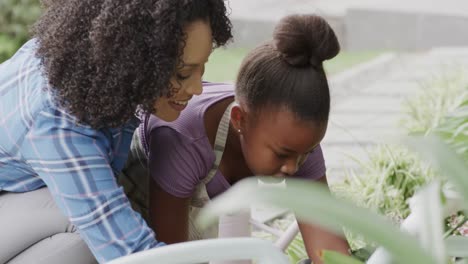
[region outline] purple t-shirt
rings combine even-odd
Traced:
[[[142,143],[149,161],[150,175],[163,190],[176,197],[185,198],[191,197],[196,187],[208,174],[212,167],[215,160],[215,156],[205,131],[204,120],[204,114],[210,106],[224,99],[234,96],[234,86],[230,84],[204,83],[202,94],[193,98],[177,120],[173,122],[165,122],[152,115],[145,117],[139,128]],[[322,151],[319,145],[309,156],[294,176],[307,179],[316,180],[325,175],[325,165]],[[231,186],[219,170],[206,186],[209,197],[212,198],[226,190]]]

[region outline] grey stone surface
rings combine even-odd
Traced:
[[[240,18],[236,17],[232,18],[233,30],[233,42],[229,44],[232,47],[244,47],[251,48],[257,46],[258,44],[272,39],[273,31],[278,19],[290,13],[286,13],[283,15],[275,16],[274,18],[268,17],[262,19],[255,17],[242,17]],[[345,42],[344,27],[341,17],[337,17],[327,16],[326,19],[335,32],[339,41],[343,46]]]
[[[314,13],[324,16],[334,29],[342,46],[346,50],[381,49],[410,50],[444,46],[468,45],[468,36],[466,28],[468,21],[468,1],[462,0],[327,0],[230,0],[231,17],[233,21],[235,42],[231,45],[250,47],[271,38],[271,32],[276,22],[285,15],[296,13]]]
[[[349,50],[368,50],[383,49],[412,50],[425,49],[443,46],[468,46],[468,33],[467,35],[468,16],[439,14],[435,13],[412,12],[397,10],[369,9],[364,8],[360,9],[350,8],[346,14],[344,20],[346,35],[346,48]]]
[[[409,48],[414,49],[419,37],[418,31],[420,27],[420,16],[414,13],[402,13],[398,11],[393,11],[369,9],[349,9],[344,18],[344,24],[346,29],[347,49],[352,50],[383,49],[398,49]]]

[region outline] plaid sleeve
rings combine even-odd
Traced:
[[[47,185],[60,209],[78,229],[81,235],[97,259],[101,263],[135,252],[163,245],[163,243],[157,242],[154,234],[139,214],[133,211],[128,200],[121,187],[117,184],[111,164],[114,154],[112,150],[112,137],[99,130],[94,130],[89,127],[76,124],[75,119],[63,111],[51,107],[38,113],[34,123],[24,142],[23,153],[25,159]]]

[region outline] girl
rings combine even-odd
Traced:
[[[226,190],[233,184],[242,179],[254,175],[272,175],[278,177],[295,177],[327,183],[325,175],[325,167],[320,143],[326,132],[330,108],[330,98],[328,85],[322,62],[335,56],[339,51],[339,44],[333,31],[325,20],[315,15],[296,15],[283,18],[275,29],[273,40],[257,47],[248,54],[241,65],[235,85],[204,83],[204,93],[189,103],[179,119],[172,123],[165,122],[151,115],[144,116],[143,121],[135,133],[132,150],[123,178],[128,192],[135,204],[147,217],[162,241],[173,243],[188,240],[195,232],[189,228],[189,206],[203,206],[203,197],[212,198]],[[321,249],[335,250],[347,254],[348,244],[343,238],[310,224],[299,223],[308,254],[314,263],[322,263],[317,253]],[[150,177],[149,183],[143,177],[148,169]]]
[[[121,187],[117,184],[115,176],[122,168],[128,153],[132,134],[138,123],[134,115],[138,105],[141,110],[165,121],[176,120],[191,98],[202,91],[201,76],[212,47],[223,45],[231,38],[231,25],[226,15],[226,9],[223,0],[68,0],[64,1],[46,1],[47,9],[34,28],[35,38],[24,45],[11,59],[0,65],[0,263],[85,263],[105,262],[118,257],[162,245],[140,215],[133,211]]]

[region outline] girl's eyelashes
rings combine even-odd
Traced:
[[[317,146],[315,147],[310,151],[305,154],[310,154],[314,152],[315,152],[315,151],[317,148]]]
[[[275,153],[275,154],[277,158],[282,160],[290,158],[292,156],[289,154],[282,153],[276,152]],[[314,152],[315,149],[314,149],[310,151],[301,155],[298,157],[300,161],[302,161],[306,159],[310,154]]]
[[[275,154],[277,157],[277,158],[281,159],[285,159],[289,157],[289,156],[290,155],[286,154],[275,152]]]

